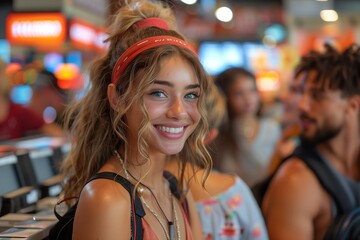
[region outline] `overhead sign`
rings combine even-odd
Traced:
[[[102,51],[107,49],[107,44],[104,43],[104,41],[108,36],[103,29],[101,29],[85,21],[77,19],[73,19],[70,23],[69,30],[69,37],[72,44],[79,48],[87,50],[95,50]]]
[[[12,44],[19,45],[38,46],[59,45],[65,41],[66,37],[66,19],[64,15],[60,13],[25,13],[17,14],[9,14],[6,20],[6,37],[8,41]]]
[[[95,47],[100,51],[107,50],[109,46],[109,42],[105,42],[105,41],[109,36],[106,32],[106,30],[102,29],[97,29],[97,33],[96,38],[94,42]]]

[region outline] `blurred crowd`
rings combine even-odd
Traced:
[[[207,239],[218,234],[225,234],[224,228],[218,233],[215,226],[226,225],[227,229],[250,228],[252,239],[287,239],[302,229],[298,239],[322,239],[335,213],[331,211],[332,203],[308,170],[296,157],[285,163],[299,146],[314,149],[322,156],[328,158],[335,170],[344,176],[355,189],[359,189],[359,115],[359,78],[357,70],[351,71],[350,67],[356,68],[360,66],[354,56],[359,57],[359,47],[351,47],[342,55],[327,44],[325,53],[309,53],[303,57],[294,72],[286,93],[273,103],[274,107],[280,107],[280,115],[267,114],[263,108],[264,103],[257,86],[256,74],[244,68],[230,68],[213,77],[214,86],[207,94],[207,106],[209,129],[206,143],[213,160],[213,165],[204,188],[196,180],[189,183],[203,227],[203,231]],[[0,62],[0,142],[36,135],[66,136],[62,123],[62,117],[70,100],[70,93],[59,88],[55,74],[33,65],[15,68],[11,65]],[[255,188],[272,176],[274,181],[263,201],[257,202]],[[22,82],[14,81],[17,75],[30,68],[32,72],[32,81]],[[175,175],[179,176],[177,158],[166,167]],[[311,199],[308,205],[295,200],[303,193]],[[300,191],[300,185],[293,177],[300,178],[310,191]],[[203,177],[204,166],[196,166],[200,169],[198,178]],[[28,94],[27,101],[18,101],[24,94]],[[26,86],[28,91],[18,91],[21,86]],[[282,221],[278,217],[283,208],[287,213],[281,213]],[[299,212],[294,210],[298,206],[302,207]],[[311,201],[319,206],[311,207]],[[355,202],[360,202],[358,196]],[[324,207],[320,206],[324,201]]]
[[[34,135],[64,136],[61,124],[61,118],[67,102],[67,92],[58,87],[56,75],[48,71],[30,64],[27,66],[23,67],[18,64],[5,64],[2,60],[0,63],[0,141],[22,138]]]

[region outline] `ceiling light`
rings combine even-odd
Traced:
[[[190,5],[194,4],[198,1],[196,0],[180,0],[184,3]]]
[[[334,22],[338,20],[338,15],[336,11],[334,10],[323,10],[320,12],[320,16],[323,21],[328,22]]]
[[[227,7],[222,7],[218,8],[215,12],[215,15],[218,20],[224,22],[229,22],[231,21],[233,17],[233,13],[231,9]]]

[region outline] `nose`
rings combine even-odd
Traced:
[[[302,112],[309,112],[309,108],[310,104],[309,103],[310,99],[308,95],[309,94],[302,94],[298,103],[298,109]]]
[[[183,102],[181,98],[176,98],[171,103],[166,114],[168,118],[177,119],[183,119],[186,115],[186,109]]]

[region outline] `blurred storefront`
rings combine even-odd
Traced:
[[[298,59],[298,56],[293,48],[288,45],[288,28],[286,22],[286,14],[283,9],[282,1],[232,1],[222,2],[218,1],[202,0],[192,5],[178,4],[176,10],[179,27],[186,37],[190,39],[198,50],[200,58],[205,68],[210,75],[217,75],[222,71],[230,67],[243,67],[252,71],[258,78],[258,85],[263,97],[264,101],[271,102],[286,88],[286,84],[282,84],[290,78],[292,70]],[[229,10],[224,13],[224,20],[222,21],[215,15],[222,9]],[[231,14],[232,18],[226,19]]]
[[[263,1],[259,0],[245,0],[241,1],[231,0],[224,1],[206,0],[191,1],[177,0],[176,5],[178,24],[180,29],[186,37],[193,41],[199,52],[200,58],[206,69],[212,76],[229,67],[236,66],[244,67],[254,72],[258,77],[258,85],[263,95],[265,101],[271,101],[280,96],[288,87],[289,82],[292,78],[293,71],[301,55],[311,50],[321,50],[325,41],[334,45],[341,49],[360,41],[360,33],[358,25],[360,21],[360,2],[356,0],[284,0],[280,1],[274,0]],[[220,21],[217,15],[218,10],[225,10],[224,21]]]
[[[30,106],[36,90],[43,89],[48,85],[52,85],[55,92],[50,99],[44,99],[48,104],[42,104],[43,116],[47,123],[55,120],[60,114],[60,106],[65,106],[68,97],[71,93],[72,97],[82,93],[88,84],[88,66],[91,61],[106,52],[108,46],[103,42],[107,38],[106,27],[106,22],[109,15],[109,0],[88,1],[78,0],[35,0],[31,1],[23,0],[1,2],[2,22],[0,34],[1,51],[0,56],[1,60],[7,64],[7,78],[12,87],[11,96],[12,102]],[[51,74],[43,74],[43,70]]]
[[[68,84],[58,84],[65,89],[78,89],[84,87],[84,79],[80,76],[86,69],[89,62],[106,51],[107,47],[103,42],[107,36],[105,28],[108,12],[109,1],[105,0],[90,1],[76,0],[57,0],[51,1],[37,0],[31,1],[15,0],[12,2],[11,11],[7,15],[4,28],[6,29],[5,39],[8,43],[10,47],[10,61],[18,63],[23,66],[36,62],[49,71],[53,73],[59,78],[64,77],[58,81],[68,81]]]
[[[314,49],[322,49],[323,43],[327,42],[338,47],[339,49],[343,49],[347,47],[351,44],[359,42],[360,38],[360,30],[359,26],[360,18],[360,2],[356,0],[335,0],[321,1],[305,0],[301,1],[293,0],[286,0],[284,6],[286,13],[286,22],[289,27],[289,43],[301,54]]]
[[[165,1],[170,4],[175,12],[179,29],[193,44],[198,51],[201,60],[209,74],[215,75],[226,68],[233,66],[242,66],[254,72],[259,78],[259,88],[264,93],[265,99],[272,99],[280,95],[283,90],[287,89],[287,85],[292,76],[293,69],[302,54],[312,49],[318,49],[326,42],[330,42],[342,48],[359,41],[360,32],[358,28],[360,4],[357,0],[330,0],[326,1],[306,0],[229,0],[225,1],[207,0],[195,0],[190,4],[185,4],[185,0]],[[54,0],[50,1],[44,0],[3,0],[8,4],[8,8],[1,8],[2,16],[7,15],[3,22],[8,25],[1,27],[7,31],[6,37],[0,30],[1,47],[0,57],[6,61],[14,61],[22,64],[37,60],[48,70],[56,74],[61,80],[61,87],[65,89],[80,89],[87,85],[86,80],[88,64],[95,58],[105,52],[107,47],[103,42],[106,37],[106,28],[109,17],[115,12],[122,1],[112,0]],[[321,15],[323,10],[332,10],[337,14],[337,18],[326,22]],[[226,10],[223,15],[224,19],[219,19],[219,9]]]

